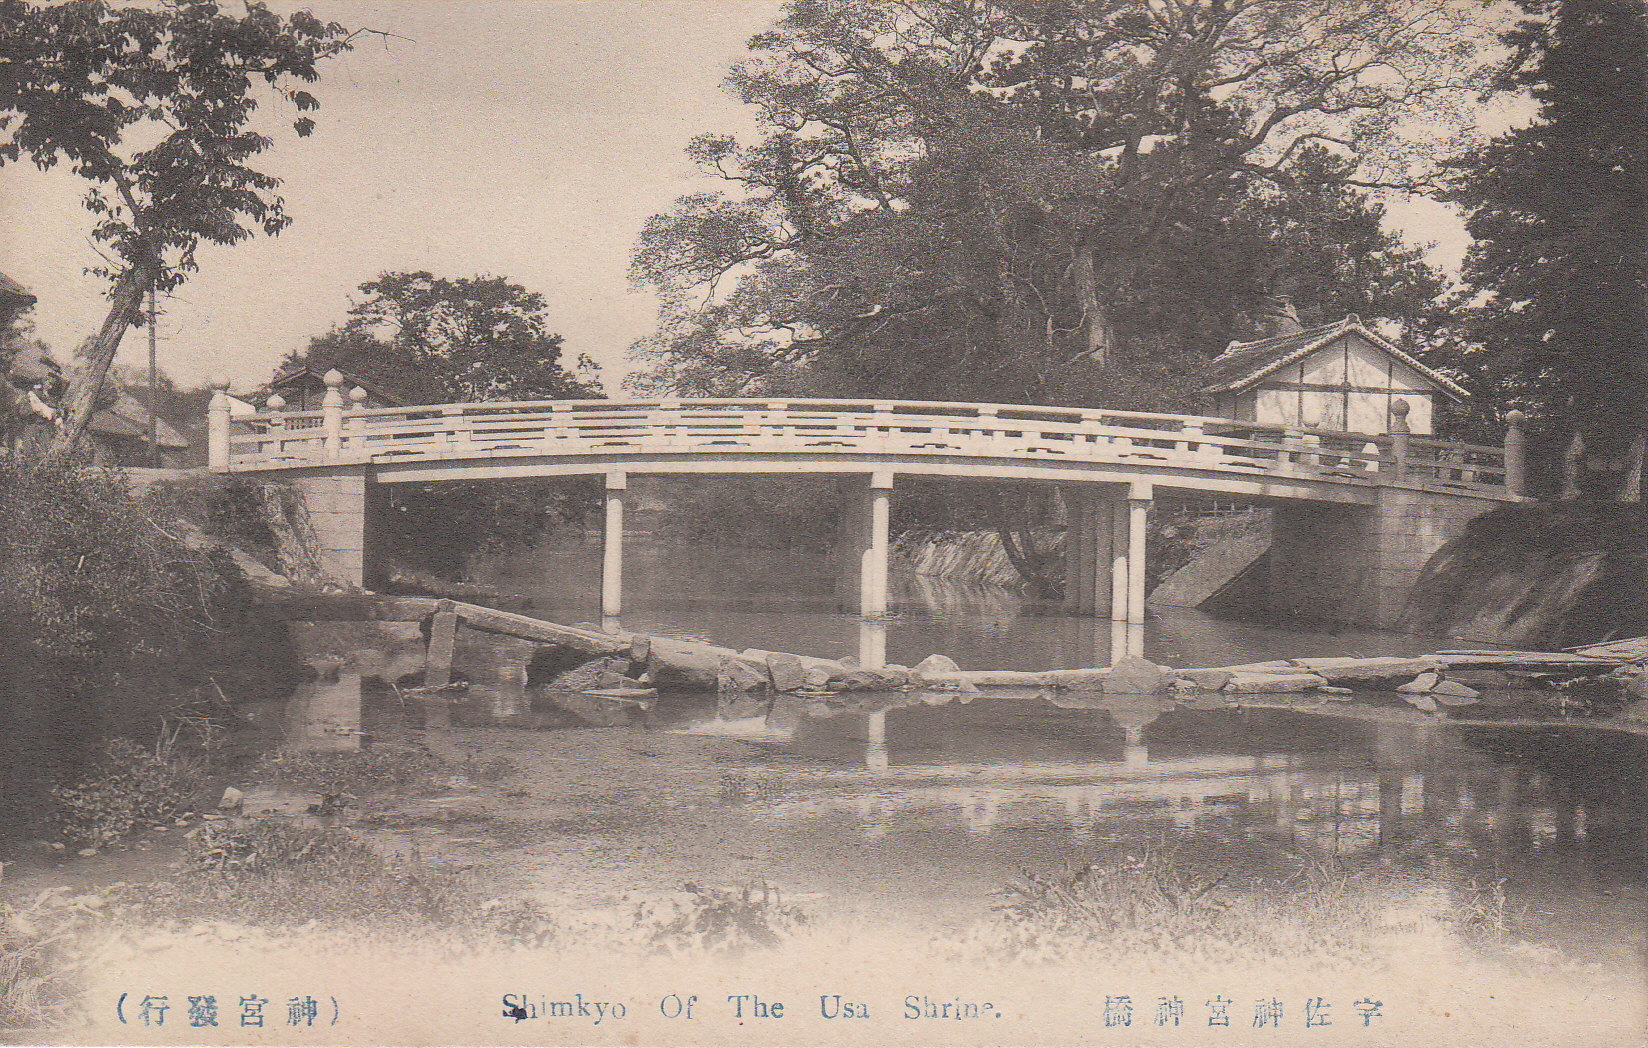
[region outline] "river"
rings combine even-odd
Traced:
[[[1153,700],[984,695],[970,701],[888,706],[884,700],[845,710],[781,701],[768,713],[668,697],[627,731],[730,737],[744,743],[723,800],[731,812],[697,828],[753,859],[737,869],[887,913],[979,913],[1014,873],[1152,845],[1212,849],[1253,870],[1329,857],[1431,871],[1453,884],[1474,885],[1523,935],[1587,960],[1641,970],[1648,923],[1648,739],[1574,724],[1456,722],[1358,702],[1331,712],[1200,710]],[[838,604],[823,551],[697,548],[635,536],[626,546],[625,627],[645,632],[697,636],[732,646],[839,656],[856,651],[857,621]],[[1111,625],[1036,606],[1013,594],[900,575],[896,581],[887,657],[906,665],[939,651],[966,668],[1038,669],[1103,665],[1110,661]],[[1226,621],[1186,611],[1152,618],[1145,627],[1145,656],[1180,666],[1215,666],[1277,657],[1414,654],[1437,649],[1438,640],[1401,635]],[[534,599],[535,614],[567,623],[595,618],[600,547],[575,543],[501,558],[487,565],[481,580]],[[539,697],[513,709],[453,704],[453,725],[565,726],[567,719]],[[734,870],[669,868],[669,875],[732,876]]]

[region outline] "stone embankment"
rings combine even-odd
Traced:
[[[1025,581],[1009,559],[996,531],[978,530],[974,531],[909,532],[902,535],[894,542],[892,551],[915,575],[940,578],[979,585],[1021,588]],[[1056,537],[1038,535],[1038,547],[1049,551],[1059,541]]]

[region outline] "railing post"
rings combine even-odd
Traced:
[[[1313,433],[1305,433],[1302,438],[1305,451],[1299,457],[1300,463],[1318,469],[1322,463],[1320,452],[1321,438],[1319,434]]]
[[[350,411],[346,424],[345,447],[353,451],[360,452],[365,449],[364,420],[361,414],[368,394],[361,386],[355,386],[349,391]]]
[[[344,381],[343,375],[334,367],[324,375],[323,380],[328,388],[323,400],[323,453],[325,461],[334,462],[339,458],[342,441],[344,399],[340,388]]]
[[[209,469],[213,472],[228,472],[230,464],[231,403],[227,392],[230,383],[227,377],[219,375],[211,378],[210,385],[213,391],[209,407],[208,449]]]
[[[1203,422],[1198,417],[1186,421],[1183,425],[1182,431],[1185,438],[1178,443],[1178,449],[1193,455],[1200,455],[1206,446],[1202,441],[1205,435]]]
[[[1407,479],[1410,435],[1407,417],[1410,411],[1410,405],[1403,399],[1398,398],[1391,405],[1390,435],[1393,460],[1393,479],[1400,481]]]
[[[285,399],[277,393],[269,397],[265,403],[265,409],[269,416],[267,441],[272,444],[275,458],[284,455],[284,439],[285,421],[283,415],[286,404]]]
[[[1284,428],[1282,443],[1284,448],[1278,453],[1278,462],[1282,465],[1290,465],[1300,460],[1300,449],[1303,444],[1303,431],[1298,427],[1289,426]]]
[[[1525,436],[1523,427],[1526,417],[1523,411],[1513,409],[1506,416],[1507,426],[1504,442],[1504,483],[1507,493],[1515,497],[1521,497],[1525,492]]]

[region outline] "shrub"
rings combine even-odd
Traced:
[[[284,696],[297,681],[297,660],[268,625],[241,573],[224,552],[189,549],[130,491],[120,471],[32,464],[0,455],[0,667],[0,718],[8,727],[0,753],[0,792],[25,800],[15,810],[32,811],[50,786],[76,782],[98,739],[119,734],[149,737],[166,709],[204,693],[250,701]],[[29,828],[0,824],[0,833]]]
[[[686,898],[663,904],[642,903],[636,910],[636,923],[648,933],[651,945],[667,952],[706,951],[738,956],[753,947],[770,948],[779,945],[781,938],[807,922],[805,914],[797,908],[783,905],[776,887],[745,885],[736,890],[700,886],[690,883],[683,886]]]
[[[134,827],[166,820],[192,805],[191,800],[205,784],[201,770],[191,762],[178,759],[162,759],[121,737],[107,742],[84,778],[70,786],[51,789],[54,823],[65,838],[79,845],[99,846],[128,834]]]

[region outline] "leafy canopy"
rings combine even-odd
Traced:
[[[1382,233],[1366,189],[1418,186],[1429,172],[1394,129],[1461,91],[1474,75],[1467,42],[1478,32],[1461,6],[1439,0],[1242,0],[1043,2],[797,0],[729,77],[729,88],[758,113],[759,141],[704,135],[690,149],[701,168],[728,181],[727,192],[689,196],[647,224],[632,260],[632,279],[661,294],[661,330],[635,347],[655,367],[633,385],[701,393],[764,390],[858,391],[1164,407],[1192,396],[1196,363],[1233,337],[1249,335],[1268,292],[1297,295],[1308,320],[1349,311],[1411,317],[1438,289],[1416,255]]]
[[[1478,427],[1490,431],[1513,406],[1529,413],[1535,438],[1549,450],[1579,432],[1591,450],[1616,457],[1648,428],[1648,212],[1648,10],[1634,0],[1522,0],[1527,19],[1506,37],[1517,57],[1497,86],[1500,90],[1529,92],[1540,108],[1536,120],[1455,161],[1451,198],[1467,210],[1467,228],[1475,240],[1464,265],[1464,288],[1446,333],[1456,342],[1451,361],[1467,376]]]
[[[112,251],[111,270],[159,261],[161,289],[176,287],[193,268],[198,243],[235,244],[259,230],[272,236],[289,224],[274,179],[249,165],[273,141],[252,127],[260,90],[287,100],[301,115],[319,108],[316,98],[300,86],[315,82],[318,62],[349,49],[353,36],[338,24],[321,22],[305,11],[283,19],[262,3],[248,3],[241,14],[228,14],[210,0],[174,0],[143,6],[116,6],[97,0],[39,6],[20,0],[0,0],[0,164],[27,158],[44,170],[63,162],[91,184],[85,206],[99,217],[93,236]],[[292,124],[298,136],[308,136],[315,126],[311,116],[299,115]]]
[[[421,271],[386,273],[359,286],[365,297],[351,309],[345,325],[313,340],[304,353],[291,353],[282,367],[303,363],[336,367],[379,382],[415,403],[462,401],[594,398],[601,395],[594,362],[580,354],[570,371],[562,362],[563,337],[551,332],[544,297],[502,277],[443,278]]]

